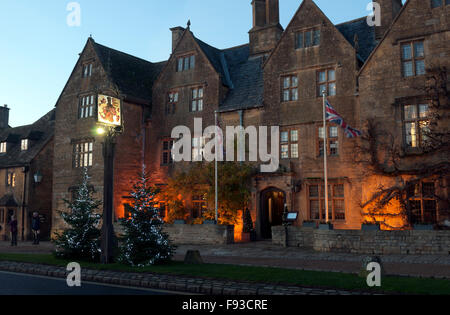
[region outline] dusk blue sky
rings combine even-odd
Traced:
[[[198,38],[218,48],[226,48],[243,44],[248,42],[248,32],[252,25],[251,0],[127,0],[77,0],[81,7],[81,27],[69,27],[66,22],[68,12],[65,8],[70,1],[60,0],[0,0],[0,105],[7,104],[10,108],[10,126],[17,126],[32,123],[53,108],[90,34],[97,42],[153,62],[165,60],[169,57],[171,50],[171,36],[169,28],[176,26],[185,26],[188,19],[192,22],[191,29]],[[316,0],[315,2],[334,23],[341,23],[370,14],[366,9],[369,0]],[[280,14],[282,27],[286,27],[303,0],[280,0]]]

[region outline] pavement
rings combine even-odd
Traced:
[[[363,255],[343,253],[325,253],[294,247],[285,248],[273,245],[270,241],[260,241],[262,242],[242,243],[230,245],[182,245],[178,247],[174,260],[183,260],[186,252],[190,250],[199,250],[205,263],[211,263],[256,266],[275,267],[291,269],[357,273],[361,270],[363,259],[368,255]],[[387,275],[393,275],[450,279],[450,255],[380,255]],[[21,243],[16,247],[12,247],[6,242],[0,242],[0,253],[50,253],[54,247],[50,242],[43,242],[37,246],[30,243]]]

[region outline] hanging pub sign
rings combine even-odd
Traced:
[[[99,123],[111,126],[122,126],[121,100],[113,97],[99,94],[98,97],[98,121]]]

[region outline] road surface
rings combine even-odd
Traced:
[[[54,278],[24,274],[5,272],[0,272],[0,295],[170,295],[183,294],[175,292],[148,289],[134,288],[113,285],[90,283],[92,282],[82,282],[80,287],[68,287],[65,279]]]

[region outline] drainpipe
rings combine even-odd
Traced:
[[[21,237],[22,241],[25,241],[25,205],[26,195],[26,191],[28,179],[29,166],[25,166],[24,169],[23,173],[24,173],[23,193],[22,200],[22,222],[21,233]]]
[[[243,110],[240,110],[238,111],[239,115],[239,121],[240,127],[244,128],[244,124],[243,121],[244,119],[243,114]],[[241,138],[246,136],[245,135],[241,130],[239,137],[239,141],[244,141],[246,140]],[[245,156],[245,146],[244,148],[244,158]],[[244,162],[240,161],[240,165],[241,164]],[[239,145],[238,147],[238,153],[239,151]],[[240,154],[239,152],[238,155]]]

